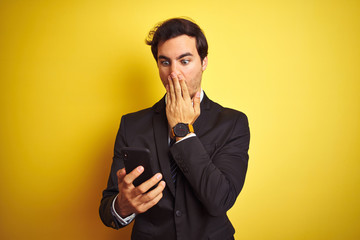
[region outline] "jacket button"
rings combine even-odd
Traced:
[[[179,210],[176,211],[176,216],[178,217],[182,216],[182,212]]]

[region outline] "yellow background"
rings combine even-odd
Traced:
[[[190,16],[204,29],[209,43],[209,65],[203,77],[203,87],[209,97],[223,105],[243,111],[248,115],[251,129],[250,160],[245,186],[229,215],[235,227],[237,239],[360,239],[360,160],[360,1],[334,1],[269,1],[265,0],[243,1],[122,1],[118,0],[106,1],[25,1],[15,0],[0,2],[0,101],[1,107],[0,130],[1,136],[0,165],[0,239],[128,239],[130,228],[115,231],[102,225],[98,216],[99,201],[109,173],[114,142],[121,115],[153,105],[164,93],[150,49],[144,42],[147,33],[158,21],[177,16]]]

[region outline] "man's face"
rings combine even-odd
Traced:
[[[159,43],[158,48],[158,59],[157,63],[160,77],[164,86],[166,86],[168,82],[169,75],[173,72],[177,74],[182,74],[185,79],[191,98],[193,98],[196,92],[201,89],[201,85],[202,73],[206,69],[207,63],[207,57],[205,57],[202,62],[197,50],[196,45],[196,39],[187,35],[180,35],[180,36],[170,39],[164,42]]]

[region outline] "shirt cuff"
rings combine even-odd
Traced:
[[[182,141],[191,137],[195,137],[197,135],[194,133],[190,133],[178,141],[176,141],[176,143],[174,144],[176,144]]]
[[[125,226],[132,222],[136,215],[135,213],[134,213],[130,215],[125,218],[123,218],[116,212],[115,207],[115,202],[118,196],[118,194],[114,199],[112,203],[111,212],[112,214],[118,221],[122,226]]]

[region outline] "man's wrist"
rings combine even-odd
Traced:
[[[121,217],[118,213],[115,208],[116,202],[116,198],[117,200],[118,194],[114,199],[112,203],[111,211],[112,215],[116,218],[119,223],[124,226],[129,224],[134,219],[136,215],[135,213],[128,215],[130,216],[125,217]]]
[[[197,135],[194,133],[188,133],[185,137],[181,137],[180,139],[180,137],[176,137],[176,143],[178,143],[191,137],[193,137]]]
[[[175,138],[177,140],[186,137],[188,134],[193,133],[194,133],[194,129],[192,125],[193,124],[187,123],[182,123],[180,122],[175,125],[175,126],[171,128],[171,138]]]

